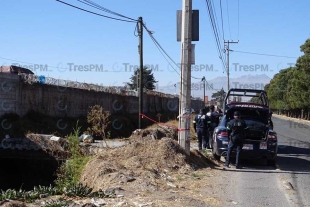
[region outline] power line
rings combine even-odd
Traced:
[[[113,14],[120,17],[126,18],[131,20],[136,21],[135,19],[128,17],[118,13],[112,11],[93,2],[89,0],[76,0],[78,1],[92,7],[102,11],[104,11],[108,13]]]
[[[213,12],[212,5],[210,2],[210,0],[207,0],[207,5],[209,13],[211,23],[212,29],[213,29],[216,41],[216,42],[218,49],[221,47],[220,42],[218,37],[218,35],[219,37],[218,32],[215,20],[214,21],[214,16]]]
[[[133,21],[126,20],[122,19],[115,18],[108,16],[104,15],[89,11],[73,5],[67,3],[59,0],[55,0],[59,2],[67,5],[80,10],[90,13],[100,16],[116,20],[120,21],[129,22],[137,22],[137,20]]]
[[[139,28],[138,29],[139,26],[137,21],[136,26],[134,32],[134,36],[138,37],[139,36],[137,32]]]
[[[230,40],[231,38],[231,33],[230,22],[229,13],[228,4],[228,0],[226,0],[227,4],[227,10],[228,22],[229,30],[230,36]]]
[[[239,24],[239,0],[238,1],[238,40],[239,38],[239,27],[240,29]]]
[[[151,38],[155,45],[158,49],[169,64],[174,70],[178,75],[180,75],[178,71],[172,66],[170,62],[166,57],[167,56],[171,61],[172,62],[180,69],[180,68],[175,62],[167,53],[162,47],[159,43],[154,37],[152,34],[152,33],[145,25],[145,24],[143,25],[146,30]],[[191,76],[191,78],[198,79],[202,79],[200,78],[199,78]],[[210,84],[206,81],[208,85]]]
[[[154,43],[161,53],[165,58],[169,64],[175,71],[175,72],[179,74],[180,73],[176,70],[175,69],[166,58],[164,55],[165,54],[171,61],[172,62],[179,68],[179,67],[175,62],[167,53],[159,43],[154,37],[152,34],[154,32],[152,32],[147,28],[145,24],[143,24],[143,26],[146,30],[149,35]]]
[[[172,65],[164,54],[163,52],[157,44],[155,40],[152,38],[151,38],[155,45],[166,60],[168,63],[179,76],[180,74],[179,73]]]
[[[218,23],[215,10],[212,6],[213,3],[213,0],[210,0],[211,3],[212,1],[212,4],[210,3],[209,2],[211,10],[214,24],[215,24],[215,29],[220,31],[220,30],[217,24]],[[220,33],[216,31],[217,33],[217,39],[219,43],[220,49],[222,51],[223,51],[222,47],[222,43],[221,43],[218,33]],[[215,12],[216,22],[214,19],[214,14]],[[224,55],[224,59],[226,58]],[[222,57],[223,59],[223,56]]]
[[[204,78],[206,77],[200,78],[199,78],[191,76],[192,78],[196,79],[200,79],[202,81],[200,82],[205,81],[206,82],[208,86],[212,87],[212,85],[210,85],[206,79]]]
[[[211,7],[213,12],[214,11],[216,22],[217,24],[216,25],[218,30],[219,30],[220,35],[221,37],[221,32],[218,25],[218,20],[216,12],[217,11],[213,8],[215,8],[214,5],[214,4],[213,0],[211,0],[211,4],[212,2]],[[223,32],[222,36],[224,37],[224,29]]]
[[[207,0],[206,2],[208,11],[209,11],[209,15],[210,19],[211,27],[213,29],[214,35],[215,40],[219,55],[220,60],[221,59],[223,66],[223,70],[225,67],[225,65],[223,61],[223,57],[221,53],[222,49],[221,48],[221,44],[219,40],[218,34],[217,33],[215,25],[214,27],[215,22],[214,21],[214,17],[211,15],[213,14],[211,9],[210,6],[210,1]]]
[[[211,26],[213,30],[216,43],[217,49],[218,49],[219,57],[220,58],[223,65],[223,71],[225,67],[224,59],[222,55],[222,51],[223,51],[220,40],[219,39],[218,32],[217,32],[216,21],[215,23],[213,13],[211,2],[210,4],[210,0],[206,0],[207,8],[209,12],[209,14]]]
[[[285,56],[277,55],[267,54],[259,53],[249,52],[241,51],[231,50],[232,52],[243,53],[256,55],[269,56],[277,57],[292,58],[296,58],[298,57]]]
[[[222,7],[222,0],[220,0],[220,4],[221,16],[221,20],[223,35],[223,40],[225,40],[224,35],[225,37],[224,32],[223,20]]]

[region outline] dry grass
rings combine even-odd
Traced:
[[[120,193],[125,195],[129,198],[128,202],[137,202],[137,195],[140,195],[144,202],[152,201],[152,206],[207,206],[211,202],[213,206],[219,206],[219,199],[206,196],[204,190],[211,187],[205,184],[210,183],[210,173],[212,174],[213,163],[201,153],[196,150],[191,151],[191,155],[189,157],[175,140],[165,137],[158,140],[145,136],[140,137],[134,134],[131,138],[131,144],[122,148],[114,149],[109,149],[99,154],[87,164],[82,174],[81,182],[96,190],[103,190],[117,186],[124,190]],[[155,129],[151,128],[141,132],[140,135],[144,133]]]
[[[154,129],[164,126],[168,126],[174,128],[179,128],[179,120],[171,120],[165,123],[160,124],[156,123],[146,128],[147,129]],[[190,132],[190,136],[192,140],[196,140],[197,138],[193,125],[192,121],[194,120],[195,114],[193,114],[191,115]]]

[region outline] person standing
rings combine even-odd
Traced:
[[[197,135],[198,143],[198,147],[199,151],[201,151],[203,147],[205,149],[207,146],[207,137],[210,120],[209,119],[206,115],[205,109],[200,109],[199,114],[196,115],[193,121],[194,128],[195,132]]]
[[[214,104],[210,106],[210,110],[207,114],[208,118],[209,116],[210,122],[209,131],[208,135],[207,146],[208,149],[211,149],[213,145],[212,140],[212,135],[214,131],[214,129],[218,126],[219,122],[220,113],[219,115],[215,110]]]
[[[242,150],[243,144],[245,137],[245,132],[247,128],[245,121],[240,118],[240,113],[237,111],[235,111],[234,114],[234,119],[230,121],[227,125],[227,129],[229,138],[230,139],[228,147],[227,155],[225,164],[224,165],[225,167],[229,167],[230,161],[230,156],[232,149],[236,148],[236,169],[240,169],[242,168],[240,164],[239,163],[239,158],[241,150]]]

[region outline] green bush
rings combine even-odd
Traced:
[[[83,169],[87,163],[92,157],[93,156],[85,156],[81,153],[79,145],[79,136],[81,127],[78,126],[78,121],[73,133],[68,137],[69,144],[68,148],[70,152],[71,156],[70,159],[63,163],[58,172],[58,177],[56,181],[56,185],[60,188],[67,188],[75,185],[79,182],[81,175]]]

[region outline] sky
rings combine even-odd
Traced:
[[[136,23],[119,21],[91,14],[66,5],[55,0],[14,0],[6,1],[2,0],[0,16],[0,65],[17,65],[32,69],[35,74],[62,79],[111,86],[118,86],[130,81],[134,68],[139,66],[138,38],[135,34]],[[246,75],[254,75],[265,74],[271,78],[281,69],[295,63],[298,57],[302,55],[300,47],[310,35],[310,15],[309,11],[310,1],[306,0],[295,1],[291,0],[276,1],[262,0],[258,1],[238,0],[222,0],[222,13],[219,0],[213,0],[221,44],[226,40],[240,41],[236,44],[230,44],[230,77],[234,78]],[[153,35],[173,61],[178,64],[181,58],[181,43],[177,41],[176,32],[176,12],[182,8],[182,0],[136,0],[132,1],[120,0],[107,1],[101,0],[92,0],[96,3],[110,10],[134,19],[141,17],[149,30],[154,31]],[[192,41],[195,46],[195,63],[192,72],[192,83],[205,76],[207,81],[220,76],[226,76],[217,48],[205,0],[194,0],[192,8],[199,11],[199,41]],[[159,86],[163,86],[180,82],[179,74],[174,70],[179,70],[169,59],[169,63],[152,41],[148,34],[144,29],[143,42],[143,63],[154,69],[153,74]],[[63,0],[65,2],[87,10],[116,18],[121,18],[91,7],[76,0]],[[241,53],[237,51],[293,57],[289,58]],[[93,67],[92,71],[85,71],[87,67]],[[223,17],[224,39],[223,34],[221,12]],[[257,68],[254,70],[248,69],[252,67]]]

